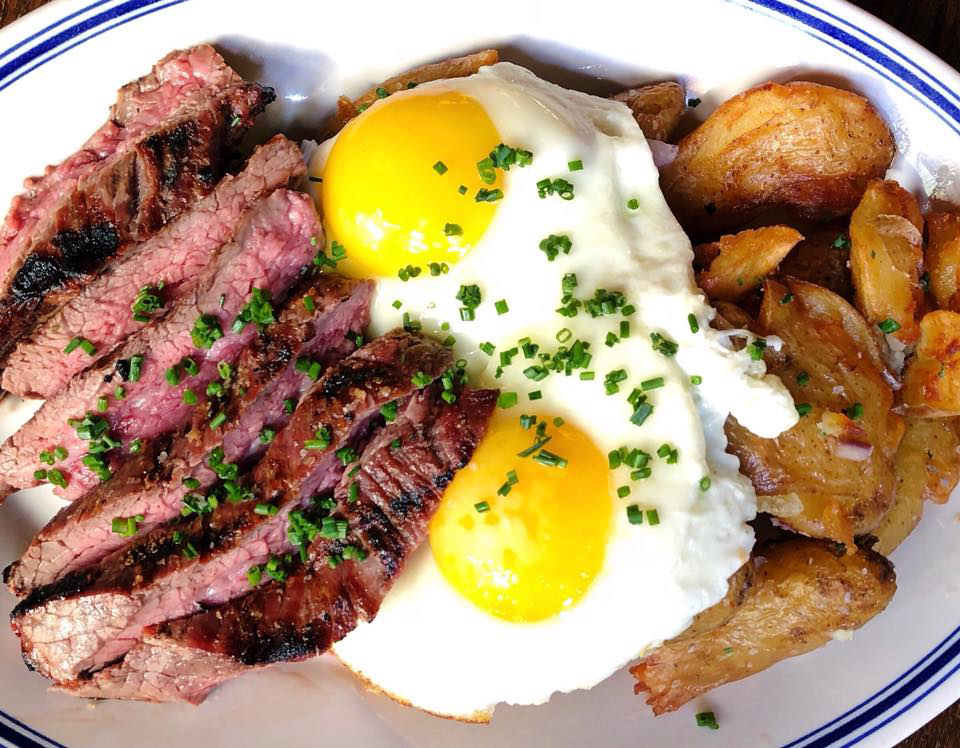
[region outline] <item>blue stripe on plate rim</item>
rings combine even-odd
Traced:
[[[804,32],[864,65],[931,111],[960,136],[960,97],[927,70],[887,43],[857,25],[806,0],[725,0],[750,10],[788,19]],[[827,723],[787,744],[782,748],[826,748],[830,746],[853,746],[893,721],[921,701],[960,670],[960,629],[959,625],[923,658],[876,693]],[[97,0],[23,39],[0,53],[0,61],[51,31],[56,31],[0,66],[0,91],[35,69],[92,38],[144,16],[182,3],[188,0],[125,0],[63,29],[65,23],[112,1]],[[0,710],[0,741],[21,748],[64,748],[61,744]],[[893,59],[884,49],[900,60]]]

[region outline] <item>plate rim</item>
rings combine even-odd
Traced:
[[[792,26],[849,57],[919,102],[960,137],[960,72],[892,26],[845,0],[718,0]],[[786,748],[822,748],[857,745],[865,741],[873,745],[891,745],[928,723],[960,696],[960,625],[923,657],[865,699],[833,719],[782,746]],[[38,68],[83,43],[140,18],[188,2],[184,0],[53,0],[0,29],[0,92]],[[0,709],[0,742],[22,747],[65,748],[62,744]],[[942,687],[952,679],[949,689]]]

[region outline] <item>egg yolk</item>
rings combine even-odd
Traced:
[[[408,265],[423,267],[432,262],[454,264],[483,236],[496,210],[496,201],[477,200],[478,191],[502,189],[499,170],[493,183],[481,183],[477,165],[501,140],[488,114],[475,99],[456,92],[427,93],[409,92],[382,99],[345,127],[332,147],[324,168],[320,201],[328,234],[346,248],[347,260],[338,266],[349,275],[392,277]]]
[[[464,597],[492,615],[513,622],[537,622],[571,607],[581,598],[602,568],[613,512],[608,461],[583,431],[568,423],[556,428],[548,418],[550,442],[543,448],[567,460],[566,467],[549,466],[520,454],[537,442],[535,428],[524,429],[516,414],[496,413],[472,460],[453,479],[430,525],[429,536],[434,559],[447,582]],[[515,482],[508,478],[508,471],[515,471]],[[508,492],[500,486],[511,483]]]

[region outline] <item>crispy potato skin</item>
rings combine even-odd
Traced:
[[[704,234],[741,226],[765,208],[782,207],[811,220],[829,220],[853,211],[870,180],[884,175],[896,151],[889,128],[866,98],[846,91],[805,81],[785,84],[767,83],[748,90],[722,104],[701,126],[680,141],[677,159],[662,171],[661,185],[672,210],[689,233]]]
[[[630,108],[637,123],[646,137],[653,140],[668,141],[675,130],[685,109],[684,90],[680,84],[673,81],[646,85],[616,93],[612,98],[625,103]]]
[[[920,323],[920,337],[913,356],[907,360],[903,373],[903,386],[901,394],[904,409],[912,414],[932,417],[960,415],[960,313],[942,310],[925,314]]]
[[[930,290],[939,309],[960,312],[960,213],[952,212],[930,213],[926,218],[928,242],[925,252],[925,264],[930,280]]]
[[[716,242],[695,249],[695,258],[713,257],[707,269],[698,275],[697,283],[711,300],[737,301],[762,283],[763,279],[775,271],[783,259],[803,237],[798,231],[787,226],[776,225],[745,230],[733,235],[726,235]]]
[[[755,577],[742,604],[724,625],[699,635],[667,641],[630,670],[637,679],[636,693],[649,692],[646,700],[656,714],[672,711],[696,697],[726,683],[747,677],[785,659],[811,651],[829,642],[834,631],[857,629],[884,609],[897,588],[892,565],[874,551],[862,550],[852,554],[836,553],[829,543],[801,537],[755,550]]]
[[[896,486],[892,506],[872,533],[877,539],[875,549],[884,556],[889,555],[909,534],[916,526],[922,515],[924,502],[945,503],[960,478],[960,441],[954,419],[940,419],[907,417],[906,429],[895,459]]]
[[[847,226],[840,223],[833,223],[804,232],[804,239],[795,246],[780,264],[778,271],[781,275],[798,279],[824,287],[850,302],[854,297],[852,281],[848,265],[850,254],[850,244]]]
[[[917,317],[923,301],[923,292],[919,283],[923,268],[922,237],[923,220],[916,199],[895,182],[876,180],[870,182],[850,221],[850,237],[851,241],[850,264],[858,308],[870,324],[878,324],[891,318],[900,326],[893,334],[899,341],[907,345],[913,344],[919,336]]]
[[[892,411],[894,398],[877,339],[855,309],[837,295],[815,285],[790,279],[783,283],[767,280],[757,327],[762,334],[779,336],[784,348],[765,357],[769,372],[779,375],[797,404],[810,404],[810,411],[792,428],[775,439],[761,439],[730,418],[727,423],[728,449],[741,460],[741,471],[751,479],[759,497],[758,509],[771,513],[779,522],[807,535],[836,540],[852,546],[854,536],[869,532],[878,524],[890,505],[894,484],[893,460],[903,433],[902,419]],[[859,402],[863,406],[862,416],[854,422],[841,412]],[[803,371],[809,381],[797,381]]]
[[[388,95],[406,89],[411,86],[436,80],[469,76],[475,73],[482,67],[495,64],[499,61],[499,52],[493,48],[475,53],[421,66],[392,77],[369,89],[353,101],[343,96],[339,97],[336,110],[328,129],[329,135],[335,134],[349,121],[379,98],[378,89],[384,89]]]

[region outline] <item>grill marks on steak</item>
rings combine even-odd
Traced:
[[[200,275],[219,249],[232,238],[246,213],[255,202],[304,173],[305,169],[299,147],[285,138],[278,136],[254,151],[243,171],[236,176],[225,176],[213,191],[153,237],[131,248],[16,347],[9,358],[2,379],[3,388],[18,395],[48,398],[64,387],[70,379],[91,364],[89,356],[79,348],[67,355],[62,352],[72,338],[79,337],[93,342],[101,356],[106,353],[144,324],[133,319],[131,306],[142,287],[163,284],[162,298],[167,306],[193,289]]]
[[[272,91],[242,80],[209,45],[173,54],[156,65],[153,74],[122,90],[113,115],[87,142],[81,150],[41,177],[25,181],[26,193],[15,198],[0,233],[0,330],[4,332],[0,347],[0,359],[8,355],[18,339],[32,330],[37,321],[69,300],[90,277],[131,242],[143,241],[210,191],[222,175],[240,138],[274,97]]]
[[[271,581],[246,596],[219,608],[147,628],[141,641],[119,662],[85,679],[66,684],[62,690],[85,697],[200,702],[217,684],[260,666],[317,655],[351,631],[359,620],[371,620],[404,562],[426,536],[428,523],[454,473],[468,462],[483,435],[498,394],[490,390],[464,392],[453,406],[442,402],[435,387],[412,400],[401,418],[385,427],[361,454],[358,473],[339,482],[337,515],[351,520],[348,541],[317,540],[311,549],[314,561],[282,584]],[[341,552],[344,541],[360,545],[368,554],[363,561],[347,560],[331,569],[324,556]],[[359,497],[351,503],[346,489],[353,481],[359,485]],[[399,438],[399,448],[390,444]]]
[[[127,548],[104,559],[98,566],[72,572],[54,584],[35,589],[13,612],[10,622],[20,638],[25,661],[48,677],[62,681],[76,679],[86,671],[99,669],[134,647],[143,627],[198,611],[201,606],[225,603],[250,589],[246,574],[250,566],[264,563],[273,555],[293,550],[286,533],[288,512],[308,501],[315,493],[333,490],[342,475],[345,461],[335,453],[344,445],[359,446],[381,406],[394,400],[408,398],[418,389],[412,380],[419,371],[432,381],[450,365],[451,351],[435,342],[398,331],[377,340],[330,367],[305,398],[288,427],[273,442],[249,479],[257,500],[219,506],[211,515],[204,515],[153,531]],[[329,430],[329,445],[324,449],[310,449],[307,445],[321,424]],[[257,502],[271,503],[279,510],[273,517],[256,511]],[[187,560],[180,554],[189,542],[201,555]],[[174,533],[182,534],[177,544]]]
[[[213,448],[222,444],[224,462],[249,466],[268,448],[258,437],[265,425],[280,431],[290,419],[284,401],[289,398],[296,402],[313,383],[306,374],[296,370],[295,359],[305,355],[327,367],[355,349],[350,331],[364,329],[368,319],[373,284],[326,274],[308,276],[301,280],[274,324],[267,326],[240,356],[235,377],[226,383],[226,396],[216,401],[206,400],[197,409],[191,429],[169,449],[168,440],[154,440],[141,455],[125,464],[111,480],[94,488],[88,494],[62,509],[36,536],[19,561],[7,569],[4,577],[16,595],[22,595],[35,587],[52,583],[72,570],[91,564],[131,541],[111,531],[112,518],[142,516],[140,535],[179,515],[187,490],[182,480],[192,476],[204,490],[216,481],[216,474],[203,463]],[[223,411],[229,418],[216,430],[209,427],[211,414]],[[315,311],[309,312],[303,300],[309,295]]]
[[[256,325],[249,324],[237,334],[230,327],[256,287],[271,293],[275,304],[282,301],[295,278],[316,253],[313,244],[322,233],[312,202],[307,196],[282,189],[271,194],[251,211],[233,242],[224,247],[192,292],[178,301],[164,319],[135,333],[118,350],[75,378],[60,393],[45,402],[30,421],[0,447],[0,495],[38,484],[32,472],[38,465],[38,453],[61,445],[70,454],[56,466],[68,478],[68,486],[58,492],[66,498],[75,499],[100,482],[98,477],[79,462],[89,446],[67,422],[95,412],[98,398],[107,397],[109,409],[103,414],[113,435],[124,447],[108,453],[115,470],[132,439],[149,439],[175,430],[192,418],[193,407],[182,400],[185,388],[202,394],[207,384],[216,377],[218,362],[233,364],[256,335]],[[218,323],[223,335],[207,349],[194,342],[191,332],[201,315]],[[185,377],[174,387],[166,381],[165,373],[188,355],[198,363],[199,374]],[[144,356],[139,381],[119,382],[116,363],[135,355]],[[117,384],[123,384],[127,395],[120,401],[112,395]]]

